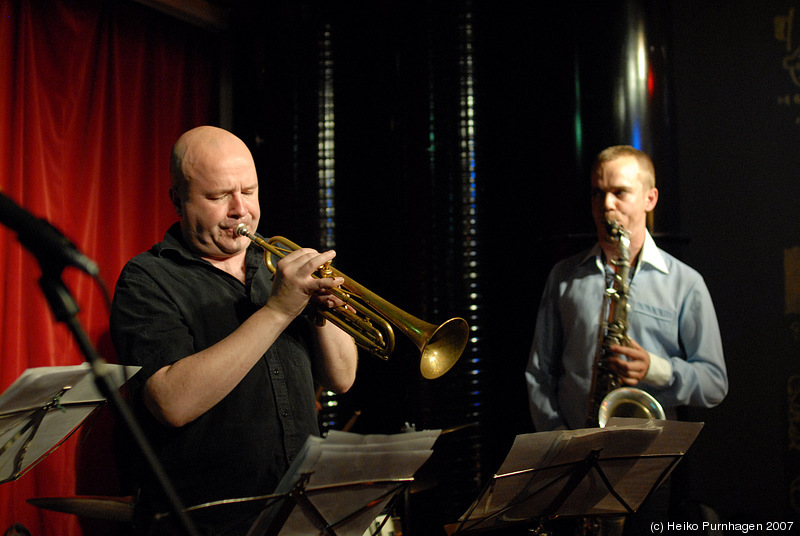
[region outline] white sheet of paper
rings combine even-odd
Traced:
[[[320,524],[315,513],[304,506],[302,501],[308,500],[328,524],[335,524],[333,530],[337,536],[361,536],[396,493],[413,480],[413,474],[431,457],[433,444],[442,432],[436,430],[390,435],[363,435],[334,431],[330,432],[327,438],[310,437],[276,490],[277,494],[289,493],[305,474],[309,475],[300,501],[293,506],[291,513],[282,526],[279,534],[297,536],[316,536],[320,534]],[[274,510],[268,508],[248,533],[252,536],[262,536],[270,525]]]
[[[91,367],[87,362],[81,365],[69,366],[41,367],[27,369],[0,397],[0,483],[18,478],[58,446],[66,438],[105,400],[96,387]],[[104,366],[110,375],[113,385],[119,387],[140,368],[108,364]],[[29,425],[36,416],[38,412],[45,412],[37,429]]]
[[[564,431],[542,432],[517,436],[505,460],[492,481],[460,521],[474,522],[473,526],[485,529],[539,518],[553,505],[558,505],[557,512],[560,516],[594,515],[614,513],[627,513],[624,506],[611,494],[596,470],[589,471],[567,498],[559,497],[573,471],[593,450],[598,452],[598,464],[614,489],[633,510],[637,510],[661,475],[666,475],[694,441],[702,427],[702,423],[615,418],[609,421],[606,427]]]

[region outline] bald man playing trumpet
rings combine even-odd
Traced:
[[[303,314],[310,307],[335,307],[343,304],[328,291],[344,282],[342,278],[319,278],[314,275],[318,267],[334,259],[335,251],[319,252],[305,247],[291,252],[278,262],[274,278],[263,262],[263,251],[234,230],[242,223],[254,234],[260,221],[259,183],[252,155],[244,142],[228,131],[205,125],[184,133],[173,146],[169,194],[179,219],[166,233],[163,241],[127,262],[117,283],[112,310],[111,334],[121,362],[142,367],[133,384],[133,397],[139,417],[184,506],[238,498],[259,496],[271,493],[309,436],[319,434],[315,400],[316,383],[336,392],[346,392],[356,379],[357,351],[353,339],[334,325],[314,322],[314,315]],[[245,534],[262,505],[245,503],[194,517],[204,534]],[[151,534],[170,530],[152,523],[157,514],[170,509],[153,475],[144,468],[138,481],[137,530]]]

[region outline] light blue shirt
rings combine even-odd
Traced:
[[[727,395],[728,383],[718,322],[710,295],[702,277],[698,272],[657,247],[648,232],[629,286],[628,335],[651,355],[651,366],[645,379],[636,386],[654,395],[664,408],[668,418],[675,418],[675,407],[682,406],[714,407]],[[531,353],[526,372],[531,415],[537,431],[546,431],[565,427],[574,429],[585,427],[588,397],[600,333],[600,326],[606,283],[601,247],[597,244],[589,252],[570,257],[556,264],[549,275],[539,308]]]

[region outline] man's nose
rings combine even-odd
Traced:
[[[247,213],[247,205],[244,196],[239,193],[234,193],[231,197],[231,201],[229,207],[229,215],[234,216],[241,216]]]
[[[604,207],[608,210],[613,210],[616,206],[616,198],[612,192],[608,192],[604,194]]]

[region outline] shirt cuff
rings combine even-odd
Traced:
[[[645,382],[653,386],[662,387],[669,384],[672,374],[672,366],[670,360],[648,352],[650,359],[650,366],[643,380]]]

